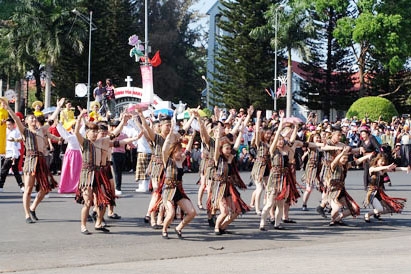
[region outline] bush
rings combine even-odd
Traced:
[[[398,112],[392,102],[384,98],[380,97],[375,97],[369,96],[371,97],[364,97],[359,99],[353,103],[349,109],[346,114],[347,118],[351,118],[356,115],[358,119],[362,119],[367,116],[371,121],[379,120],[377,119],[381,116],[382,120],[387,121],[391,121],[393,116],[398,116]]]

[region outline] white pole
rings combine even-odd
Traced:
[[[89,22],[89,43],[88,62],[88,75],[87,94],[87,110],[90,110],[90,97],[91,79],[91,42],[92,24],[92,11],[90,11]]]
[[[277,88],[277,38],[278,20],[278,9],[279,8],[275,9],[275,55],[274,80],[274,99],[273,97],[274,103],[274,111],[278,110],[277,109],[277,100],[276,96]]]
[[[143,63],[148,64],[148,2],[149,1],[145,0],[145,62]]]

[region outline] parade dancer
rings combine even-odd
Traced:
[[[369,127],[364,125],[365,126],[361,126],[359,130],[361,139],[359,147],[360,147],[360,153],[363,155],[367,155],[371,154],[374,156],[381,151],[381,146],[378,142],[376,138],[372,135],[371,134]],[[367,190],[367,185],[369,182],[369,172],[370,160],[372,160],[372,157],[368,160],[363,163],[364,175],[363,174],[364,189]],[[390,179],[385,179],[388,180]]]
[[[215,152],[216,148],[215,143],[215,138],[221,137],[217,133],[222,134],[222,124],[219,122],[209,122],[206,127],[200,116],[196,111],[194,114],[197,118],[200,128],[200,136],[202,140],[203,149],[202,150],[202,164],[200,175],[200,187],[198,193],[198,205],[199,209],[203,209],[202,204],[200,208],[200,202],[202,202],[199,197],[202,196],[205,187],[207,192],[207,214],[209,227],[214,228],[215,224],[214,218],[217,209],[213,207],[212,200],[213,179],[215,170],[214,159]],[[221,128],[219,131],[218,128]]]
[[[327,218],[324,210],[327,205],[328,198],[327,197],[327,190],[325,186],[325,181],[330,171],[330,166],[332,162],[338,154],[345,146],[344,144],[340,142],[342,135],[340,127],[335,127],[333,132],[332,132],[330,137],[324,140],[324,147],[322,148],[323,154],[321,165],[321,169],[319,177],[319,181],[320,189],[323,189],[322,195],[322,199],[319,206],[317,206],[316,210],[323,218]]]
[[[267,183],[268,178],[270,169],[270,164],[269,143],[272,135],[272,131],[267,128],[261,128],[261,113],[260,109],[257,113],[257,118],[255,136],[255,142],[257,150],[257,154],[251,173],[251,177],[253,181],[256,185],[256,190],[254,191],[252,196],[254,197],[252,204],[255,208],[256,214],[261,216],[260,203],[261,196],[264,190]]]
[[[163,203],[166,208],[166,214],[162,228],[162,239],[169,239],[168,232],[168,228],[174,219],[176,214],[176,207],[179,206],[184,213],[184,216],[180,223],[174,229],[177,234],[178,238],[182,239],[182,229],[196,216],[196,212],[192,203],[184,191],[182,182],[182,178],[184,173],[183,164],[186,156],[179,138],[179,134],[174,134],[171,130],[165,140],[162,149],[162,157],[165,168],[165,178],[162,190],[162,195]],[[171,128],[174,128],[175,124],[175,119],[172,119]],[[185,148],[191,151],[191,144]]]
[[[315,185],[322,194],[323,190],[319,184],[319,173],[321,169],[321,158],[323,154],[319,148],[315,147],[308,147],[308,160],[307,164],[302,180],[305,183],[306,187],[304,192],[303,197],[302,211],[308,211],[307,204],[308,200],[312,191],[312,190]],[[317,144],[321,144],[321,137],[319,133],[315,133],[310,136],[309,142],[313,142]]]
[[[331,226],[340,225],[345,226],[346,224],[342,220],[345,216],[351,215],[355,217],[360,215],[360,208],[358,205],[348,193],[345,188],[345,181],[348,169],[350,168],[348,160],[348,156],[351,150],[350,146],[347,146],[335,157],[330,166],[330,171],[329,175],[326,180],[326,184],[328,191],[328,200],[332,209],[331,214],[331,222],[328,224]]]
[[[250,209],[241,198],[239,193],[235,188],[235,186],[245,189],[246,187],[239,177],[235,170],[235,163],[234,161],[235,153],[238,149],[241,139],[241,135],[239,134],[233,146],[229,138],[226,136],[216,139],[216,148],[214,158],[216,169],[214,175],[214,185],[212,202],[214,207],[219,209],[220,213],[216,219],[215,224],[214,231],[216,235],[220,235],[228,233],[226,230],[229,224],[237,218],[239,214],[244,213]],[[217,136],[220,136],[222,128],[220,126],[217,131]]]
[[[296,223],[296,221],[289,219],[289,209],[291,205],[295,204],[300,196],[300,194],[297,188],[296,169],[295,156],[295,152],[297,147],[296,136],[297,136],[298,124],[294,123],[290,138],[287,133],[284,137],[284,145],[283,149],[288,156],[288,169],[285,170],[290,174],[285,175],[286,182],[289,187],[289,194],[284,203],[282,221],[284,223]]]
[[[394,164],[386,165],[388,162],[387,157],[383,153],[379,153],[370,163],[369,171],[370,177],[369,175],[368,189],[365,200],[364,205],[367,206],[371,206],[373,209],[368,212],[364,216],[365,222],[370,223],[370,216],[373,215],[375,219],[381,220],[381,214],[392,213],[401,213],[405,205],[406,199],[404,198],[397,198],[388,196],[384,191],[384,187],[386,172],[399,171],[407,171],[408,174],[411,167],[398,167]]]
[[[95,225],[95,230],[107,233],[109,230],[103,226],[103,218],[107,205],[115,205],[114,189],[109,189],[112,184],[107,174],[107,166],[108,152],[111,147],[124,145],[135,140],[133,138],[112,142],[110,136],[104,137],[97,139],[99,129],[98,125],[89,122],[85,124],[86,130],[86,135],[84,138],[80,133],[80,124],[81,118],[87,115],[87,110],[83,109],[80,114],[75,129],[75,134],[82,149],[82,165],[81,176],[76,195],[76,202],[84,205],[81,211],[81,233],[85,235],[90,234],[86,226],[90,208],[95,200],[97,215]],[[124,115],[119,126],[112,132],[113,136],[117,135],[120,132],[123,125],[128,119],[128,115]]]
[[[25,155],[24,170],[24,184],[23,205],[25,213],[25,219],[27,224],[35,223],[38,219],[35,211],[37,207],[43,199],[45,195],[57,186],[57,182],[54,179],[48,167],[44,156],[47,148],[48,138],[54,139],[58,141],[62,141],[62,138],[55,137],[48,132],[49,125],[48,123],[38,128],[37,118],[33,115],[27,116],[26,120],[28,127],[26,128],[18,117],[11,108],[1,97],[0,100],[6,108],[16,124],[18,129],[23,137],[26,150]],[[35,199],[31,205],[31,194],[34,186],[38,192]],[[56,119],[58,113],[56,110],[50,117],[51,120]]]
[[[266,189],[266,196],[267,194],[266,203],[261,214],[261,219],[259,228],[262,232],[266,230],[265,225],[267,217],[271,209],[276,206],[274,225],[274,229],[284,229],[280,225],[283,213],[284,203],[289,194],[289,186],[286,185],[286,180],[285,175],[287,174],[288,162],[288,154],[283,150],[284,144],[284,138],[280,135],[283,125],[284,112],[280,111],[279,113],[281,120],[269,149],[270,155],[271,167]]]

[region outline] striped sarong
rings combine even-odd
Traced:
[[[147,174],[147,170],[150,162],[151,156],[151,154],[141,153],[143,152],[138,152],[137,158],[136,171],[135,179],[136,181],[141,180],[147,180],[149,179],[149,175]]]

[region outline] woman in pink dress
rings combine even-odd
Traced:
[[[61,123],[57,123],[57,129],[60,135],[68,144],[64,156],[61,171],[60,184],[59,182],[58,193],[75,193],[77,189],[78,183],[80,179],[80,175],[82,166],[82,156],[79,143],[75,135],[74,135],[68,131],[72,131],[72,125],[75,125],[75,119],[73,122],[66,130]]]

